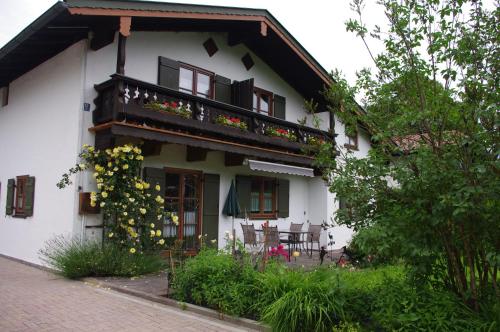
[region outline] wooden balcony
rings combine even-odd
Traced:
[[[334,141],[334,134],[250,111],[236,106],[196,96],[116,74],[110,80],[95,86],[99,96],[95,99],[96,108],[93,113],[94,127],[89,130],[96,132],[96,146],[102,148],[114,145],[116,137],[133,137],[152,142],[183,144],[191,147],[229,152],[235,154],[302,165],[311,165],[313,160],[309,153],[314,145],[325,141]],[[223,118],[235,120],[243,129],[221,124]],[[284,133],[289,138],[272,136],[274,131]]]

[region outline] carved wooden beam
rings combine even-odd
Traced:
[[[243,165],[244,160],[246,157],[245,155],[232,153],[228,152],[225,152],[225,165],[226,167],[233,166],[239,166]]]
[[[261,21],[260,24],[260,32],[261,36],[265,37],[267,36],[267,32],[268,26],[265,22],[266,21]]]

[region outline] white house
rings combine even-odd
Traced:
[[[183,238],[187,250],[193,247],[199,234],[206,234],[223,244],[224,232],[231,229],[231,219],[221,213],[232,179],[236,183],[240,204],[244,212],[235,219],[237,235],[242,236],[239,223],[248,222],[259,226],[265,220],[286,230],[290,223],[319,224],[332,219],[338,205],[313,164],[313,159],[303,148],[315,140],[335,140],[339,149],[349,148],[362,158],[370,147],[369,136],[360,131],[359,137],[346,137],[343,126],[326,108],[320,91],[331,82],[328,74],[267,10],[134,1],[88,0],[59,1],[0,50],[0,212],[0,253],[39,264],[38,251],[47,240],[58,234],[99,238],[102,234],[100,215],[82,212],[85,194],[96,189],[91,174],[82,173],[73,180],[74,185],[62,190],[55,187],[63,173],[77,161],[82,144],[105,148],[128,142],[143,143],[145,177],[163,182],[166,208],[179,214],[180,226],[165,224],[164,234],[172,239]],[[191,111],[188,118],[156,111],[144,106],[157,101],[181,103]],[[319,129],[312,127],[312,120],[303,107],[304,101],[312,98],[319,103],[317,115],[322,119]],[[352,232],[339,226],[329,230],[337,247],[344,246]],[[219,124],[223,116],[245,124],[247,129],[243,130]],[[291,138],[273,136],[279,130]],[[326,231],[321,240],[326,243]]]

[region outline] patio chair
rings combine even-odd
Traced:
[[[303,243],[304,243],[303,239],[302,234],[290,234],[292,233],[286,234],[285,232],[286,238],[282,238],[281,237],[280,242],[288,245],[292,245],[293,244],[295,248],[299,246],[299,249],[301,244],[304,248]],[[302,231],[303,223],[293,223],[293,221],[290,225],[290,232],[300,232]]]
[[[309,249],[309,244],[311,244],[311,253],[313,248],[313,244],[316,243],[318,244],[318,252],[320,249],[320,236],[322,228],[322,226],[321,225],[317,225],[309,224],[308,231],[306,239],[306,246],[308,251]]]
[[[249,225],[241,224],[242,230],[243,231],[244,245],[256,246],[257,245],[255,228],[253,224]]]
[[[264,232],[263,237],[264,241],[264,245],[270,248],[273,247],[277,247],[280,243],[279,233],[278,228],[277,226],[269,226],[267,227],[267,231],[266,233],[266,228],[263,228]]]

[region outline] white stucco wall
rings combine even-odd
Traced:
[[[133,31],[127,40],[126,49],[127,58],[126,59],[125,72],[127,76],[150,82],[156,84],[158,75],[158,56],[162,56],[196,66],[234,80],[240,81],[253,78],[255,86],[285,97],[286,101],[286,121],[295,122],[306,115],[304,108],[304,98],[257,56],[242,44],[231,47],[227,45],[227,33],[209,32],[143,32]],[[211,36],[220,50],[210,58],[202,44]],[[253,67],[247,71],[243,64],[241,59],[248,51],[255,63]]]
[[[54,234],[71,234],[80,227],[75,217],[77,190],[75,186],[62,190],[55,187],[64,172],[76,162],[78,139],[81,129],[79,125],[82,107],[83,62],[86,42],[79,42],[9,84],[9,104],[0,110],[0,177],[1,184],[0,201],[0,253],[39,264],[38,251]],[[7,179],[26,174],[35,177],[34,215],[25,219],[5,215],[7,184]]]

